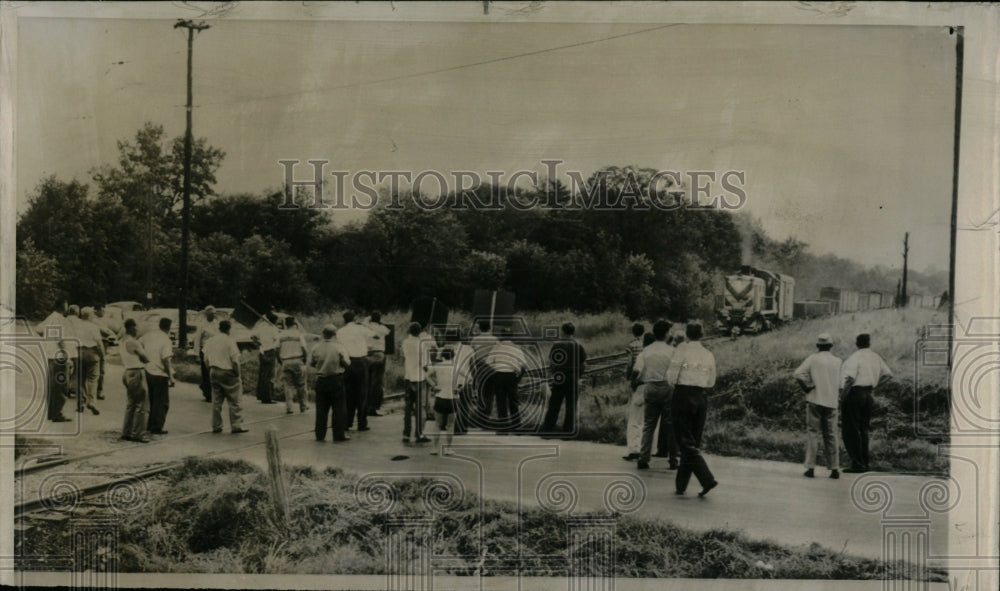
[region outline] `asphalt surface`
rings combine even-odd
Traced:
[[[72,457],[113,450],[108,454],[44,472],[84,480],[123,474],[193,455],[240,458],[265,468],[264,432],[271,427],[281,436],[280,449],[283,464],[335,467],[360,476],[379,473],[389,480],[417,475],[451,474],[469,492],[530,507],[542,506],[566,513],[611,509],[699,530],[718,528],[740,530],[750,538],[797,546],[815,543],[850,555],[883,558],[883,527],[890,517],[915,516],[928,524],[931,554],[942,555],[948,550],[947,513],[926,512],[921,505],[921,490],[947,482],[928,475],[843,474],[839,480],[830,480],[826,468],[817,468],[815,479],[804,478],[799,464],[713,456],[705,456],[720,485],[704,498],[698,498],[698,482],[693,479],[685,496],[674,495],[674,476],[665,459],[653,458],[650,471],[638,471],[634,463],[622,460],[623,447],[576,441],[547,440],[533,436],[502,436],[475,432],[454,439],[453,455],[443,455],[431,444],[403,444],[401,409],[389,407],[391,415],[370,418],[370,432],[351,432],[352,441],[334,444],[328,430],[326,442],[316,442],[313,431],[314,409],[287,415],[284,404],[261,405],[252,394],[242,399],[247,434],[230,434],[227,411],[224,407],[224,432],[211,434],[211,404],[204,402],[196,385],[180,382],[171,391],[165,434],[146,444],[118,440],[125,404],[120,365],[107,364],[106,399],[96,402],[101,414],[75,413],[75,401],[69,399],[64,412],[75,420],[56,424],[45,420],[41,386],[34,371],[22,371],[17,376],[18,433],[51,441],[53,449]],[[18,498],[38,497],[37,482],[27,478]],[[891,501],[886,512],[865,512],[859,506],[874,510],[886,498]]]

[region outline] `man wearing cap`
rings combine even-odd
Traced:
[[[345,433],[347,425],[346,418],[347,413],[345,397],[344,378],[345,369],[351,364],[350,356],[345,347],[336,340],[337,330],[333,324],[327,324],[322,331],[323,340],[315,345],[310,354],[309,365],[316,369],[315,401],[316,405],[315,434],[317,441],[325,441],[329,415],[332,413],[333,442],[342,442],[351,439]]]
[[[831,353],[833,342],[828,333],[821,333],[817,339],[816,346],[819,352],[809,355],[794,372],[793,376],[806,394],[806,416],[807,438],[804,476],[813,478],[817,450],[822,439],[826,465],[830,470],[830,478],[839,479],[839,443],[837,435],[839,384],[842,361]]]
[[[206,402],[211,402],[213,399],[209,368],[205,360],[203,350],[205,343],[211,338],[219,333],[219,323],[215,316],[216,311],[214,306],[209,305],[204,308],[203,313],[204,319],[200,324],[194,338],[194,353],[199,357],[201,369],[201,378],[200,387],[203,397]]]
[[[857,350],[843,364],[841,374],[840,400],[842,412],[842,434],[845,447],[851,459],[851,467],[843,471],[847,473],[861,473],[869,470],[869,435],[871,415],[874,403],[873,390],[891,380],[892,372],[882,358],[870,349],[870,335],[866,333],[857,335],[856,342]]]
[[[338,332],[338,340],[347,350],[350,356],[350,364],[345,373],[345,386],[347,398],[347,421],[349,426],[353,425],[356,417],[358,431],[365,431],[370,430],[367,423],[368,413],[367,397],[368,391],[368,342],[374,331],[361,324],[361,319],[356,317],[352,311],[343,312],[344,325]]]
[[[204,344],[203,352],[206,362],[209,366],[213,397],[212,422],[212,433],[222,433],[222,409],[223,401],[228,401],[231,431],[235,434],[248,432],[242,425],[241,409],[242,381],[240,373],[240,354],[236,341],[229,336],[231,325],[230,320],[222,320],[219,324],[219,333],[207,340]]]

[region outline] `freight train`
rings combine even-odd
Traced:
[[[757,333],[769,330],[779,324],[795,319],[813,318],[855,312],[896,307],[895,294],[877,291],[860,291],[831,287],[821,288],[819,299],[794,301],[795,278],[787,275],[743,265],[738,273],[725,276],[722,289],[716,295],[716,325],[721,333],[734,336],[746,333]],[[937,308],[940,304],[940,296],[915,294],[908,297],[908,307]]]

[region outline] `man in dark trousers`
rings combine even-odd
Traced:
[[[703,497],[718,484],[699,450],[706,418],[708,393],[714,386],[716,378],[715,356],[701,345],[702,329],[701,324],[689,323],[686,328],[687,341],[678,345],[673,354],[667,374],[668,383],[675,387],[672,402],[674,428],[681,455],[679,468],[675,480],[676,494],[683,495],[693,473],[703,488],[698,497]]]
[[[884,360],[870,349],[870,335],[866,333],[857,335],[856,342],[857,350],[842,365],[842,385],[840,389],[840,403],[842,415],[842,434],[845,447],[851,459],[851,466],[844,473],[861,473],[869,470],[869,433],[871,416],[873,405],[873,390],[891,380],[892,374]]]
[[[679,452],[673,425],[672,400],[673,390],[667,376],[675,349],[666,342],[672,324],[664,320],[658,320],[653,327],[654,342],[644,348],[635,360],[633,370],[635,382],[644,386],[644,405],[642,435],[637,468],[641,470],[649,468],[654,433],[659,425],[658,452],[669,459],[669,469],[677,469]]]
[[[170,318],[162,317],[159,321],[158,326],[159,330],[152,330],[146,333],[139,339],[149,360],[145,366],[149,403],[148,431],[153,434],[160,435],[168,434],[164,428],[166,415],[169,409],[169,388],[174,387],[174,374],[171,362],[173,352],[172,343],[169,337],[169,333],[172,322]]]
[[[551,346],[549,357],[552,383],[550,399],[542,428],[543,432],[550,433],[554,432],[560,408],[564,400],[566,406],[561,431],[564,436],[571,437],[576,433],[575,415],[579,390],[579,384],[582,377],[586,354],[582,345],[573,338],[575,327],[572,323],[568,322],[561,326],[562,339]]]
[[[344,381],[345,370],[351,363],[349,353],[345,347],[336,340],[337,332],[336,327],[331,324],[323,328],[322,335],[324,340],[314,346],[310,354],[309,366],[316,368],[317,376],[315,388],[316,406],[315,435],[317,441],[324,441],[326,436],[328,421],[332,427],[334,443],[347,441],[351,438],[346,435],[347,421],[347,411]],[[332,421],[328,418],[332,411]]]

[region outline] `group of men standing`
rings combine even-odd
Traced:
[[[700,451],[702,436],[707,415],[708,396],[715,383],[716,367],[714,355],[701,345],[702,327],[696,323],[687,323],[684,341],[674,346],[670,334],[671,324],[663,319],[654,323],[651,340],[644,338],[644,327],[637,325],[632,328],[635,339],[629,346],[630,359],[627,374],[635,394],[630,402],[629,422],[630,448],[634,450],[636,434],[641,433],[639,451],[625,456],[625,460],[637,460],[638,470],[649,470],[654,434],[659,429],[657,457],[668,457],[670,470],[676,470],[675,494],[684,495],[693,474],[702,486],[699,496],[703,497],[718,484]],[[640,419],[635,407],[641,407],[641,431],[635,424]]]

